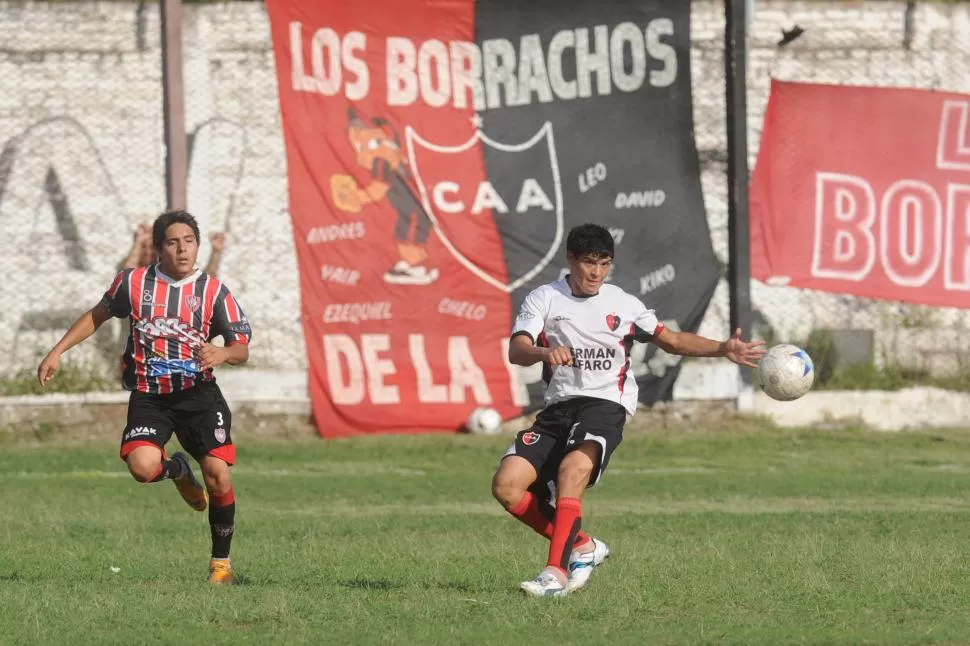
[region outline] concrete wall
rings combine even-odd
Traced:
[[[158,3],[90,2],[48,4],[0,1],[0,272],[5,278],[0,283],[0,374],[34,367],[37,353],[61,334],[82,303],[94,303],[111,277],[135,223],[152,217],[164,200]],[[205,229],[227,230],[230,243],[221,273],[245,305],[259,332],[251,357],[254,368],[301,371],[305,366],[295,259],[288,220],[284,155],[266,15],[260,2],[185,7],[184,51],[189,131],[194,134],[189,185],[189,206]],[[749,73],[750,151],[753,165],[770,73],[782,78],[970,90],[970,6],[921,3],[908,13],[904,2],[759,2],[751,30]],[[723,10],[720,3],[694,2],[693,27],[693,71],[697,141],[704,165],[705,199],[717,253],[727,261],[723,53]],[[754,285],[754,299],[761,316],[788,337],[803,335],[814,326],[873,327],[882,343],[918,348],[898,343],[899,316],[916,317],[934,329],[963,325],[959,313],[882,305],[843,297]],[[727,292],[722,284],[703,324],[702,333],[718,336],[727,333]],[[100,343],[77,353],[77,358],[106,368],[119,344],[105,335]],[[785,49],[776,48],[781,28],[796,22],[808,31]]]

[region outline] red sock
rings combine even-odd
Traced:
[[[508,510],[510,514],[546,538],[551,540],[553,536],[553,523],[541,511],[538,499],[532,493],[527,491],[516,506]],[[584,545],[592,539],[581,530],[576,537],[574,548]]]
[[[577,498],[562,497],[558,499],[557,504],[553,533],[550,543],[549,557],[547,565],[558,568],[567,574],[569,558],[581,526],[581,501]]]
[[[538,500],[532,493],[527,491],[523,496],[519,503],[515,507],[508,509],[509,513],[538,533],[550,540],[553,535],[553,525],[541,512],[539,507]]]

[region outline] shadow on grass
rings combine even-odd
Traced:
[[[359,577],[354,579],[339,581],[338,585],[349,589],[362,590],[375,590],[382,591],[402,588],[403,584],[385,579],[368,579]]]

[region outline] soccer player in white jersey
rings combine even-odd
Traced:
[[[519,587],[530,596],[562,596],[586,584],[593,568],[609,555],[607,544],[581,531],[581,497],[585,489],[596,484],[606,470],[611,454],[620,443],[625,421],[636,412],[638,387],[630,371],[630,350],[634,341],[650,342],[672,354],[700,357],[724,357],[741,366],[754,367],[764,354],[761,342],[742,342],[740,328],[726,341],[716,341],[687,332],[674,332],[660,324],[655,314],[637,298],[604,281],[613,262],[614,242],[607,228],[586,223],[571,230],[567,239],[567,260],[570,272],[564,279],[537,288],[525,298],[514,324],[508,359],[514,364],[526,366],[544,362],[545,406],[530,429],[520,432],[500,463],[492,484],[493,495],[510,514],[550,540],[548,563],[534,580],[523,582]]]

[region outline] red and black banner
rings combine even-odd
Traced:
[[[692,128],[689,59],[689,3],[612,1],[565,6],[560,2],[378,0],[363,2],[268,0],[288,163],[291,215],[301,276],[302,309],[314,414],[322,435],[457,429],[475,406],[492,406],[507,418],[542,400],[538,372],[511,367],[505,356],[514,311],[530,289],[565,275],[565,235],[571,227],[592,220],[610,228],[618,245],[613,282],[644,299],[662,318],[690,330],[698,326],[719,275],[704,214]],[[677,371],[661,360],[659,372],[640,361],[645,400],[668,397]]]
[[[930,305],[967,308],[970,301],[970,95],[934,91],[776,82],[772,84],[751,195],[752,274],[767,283]]]

